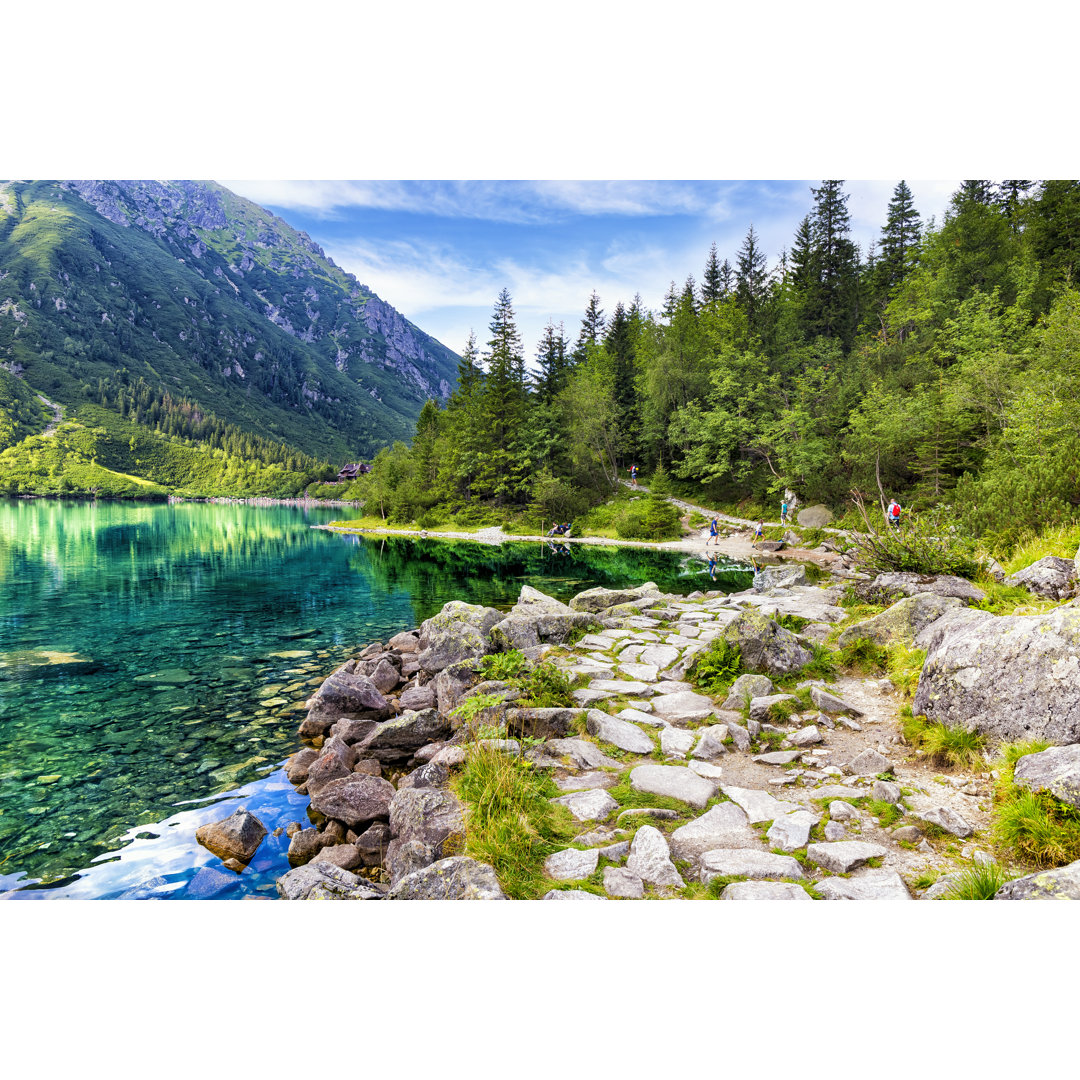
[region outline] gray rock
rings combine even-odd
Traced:
[[[892,834],[893,839],[900,841],[911,843],[915,843],[921,838],[922,834],[921,830],[917,826],[911,825],[906,825],[894,830]]]
[[[655,697],[652,702],[655,713],[671,723],[680,724],[704,719],[713,715],[717,707],[710,697],[690,691],[681,691]]]
[[[663,728],[669,726],[669,722],[662,717],[643,710],[640,706],[647,705],[650,711],[654,707],[648,703],[640,702],[636,706],[623,709],[616,715],[621,719],[637,724],[644,724],[648,726]]]
[[[829,820],[824,827],[824,837],[825,841],[830,842],[842,841],[848,833],[841,822]]]
[[[614,590],[597,587],[576,595],[569,604],[572,611],[596,613],[617,605],[632,603],[650,595],[658,594],[657,586],[652,581],[633,589]]]
[[[817,744],[823,742],[823,737],[818,728],[814,725],[809,725],[796,732],[789,735],[788,738],[795,746],[802,747]]]
[[[324,745],[318,757],[309,767],[306,783],[309,794],[315,794],[331,780],[350,775],[358,759],[357,751],[350,745],[334,737]]]
[[[986,593],[965,579],[950,575],[942,575],[930,576],[904,572],[879,574],[871,583],[869,589],[899,592],[907,596],[912,596],[922,593],[931,593],[941,596],[957,597],[966,602],[977,603],[985,598]]]
[[[575,776],[557,777],[555,781],[557,787],[563,791],[575,791],[605,789],[615,786],[618,782],[618,776],[611,773],[595,771]]]
[[[690,732],[683,733],[698,737],[696,745],[691,742],[693,747],[692,756],[696,759],[710,761],[727,753],[723,740],[730,735],[727,725],[719,724],[698,730],[696,733]]]
[[[887,869],[866,870],[857,876],[849,878],[826,878],[816,884],[815,888],[826,900],[912,900],[911,896],[904,881],[896,871]]]
[[[642,765],[634,769],[629,776],[633,790],[674,798],[702,810],[708,801],[716,794],[717,784],[702,777],[684,766]]]
[[[604,790],[588,790],[557,797],[551,800],[554,804],[566,806],[577,820],[582,821],[604,820],[620,805]]]
[[[347,777],[333,780],[311,797],[311,805],[327,817],[341,821],[355,828],[389,816],[391,802],[397,793],[392,785],[383,778],[354,773]]]
[[[788,751],[775,751],[753,756],[754,761],[770,765],[781,766],[789,764],[798,759],[802,756],[802,750],[792,750]]]
[[[582,707],[587,707],[597,702],[615,696],[609,692],[589,689],[579,689],[572,691],[571,695],[578,704]]]
[[[943,875],[937,878],[935,882],[926,889],[921,896],[921,900],[941,900],[950,898],[953,888],[962,882],[964,872],[958,871]]]
[[[798,861],[791,856],[745,849],[716,849],[703,853],[700,860],[701,865],[700,878],[702,884],[708,884],[714,877],[742,876],[753,879],[803,878],[804,874]]]
[[[771,696],[753,698],[750,702],[749,709],[749,715],[751,719],[762,723],[774,718],[773,707],[784,702],[798,702],[798,698],[790,694],[776,694]]]
[[[644,825],[637,830],[632,842],[626,870],[644,881],[655,885],[682,888],[686,885],[671,860],[667,842],[662,834],[654,826]]]
[[[421,624],[418,645],[419,649],[418,660],[423,671],[436,673],[455,663],[482,657],[489,649],[488,632],[505,617],[496,609],[450,600],[439,613]]]
[[[287,871],[275,884],[280,897],[287,900],[320,899],[382,899],[383,893],[373,887],[370,883],[346,870],[329,862],[317,861]]]
[[[387,898],[394,900],[504,900],[506,897],[491,866],[463,856],[455,856],[443,859],[408,875],[391,888]]]
[[[193,876],[184,889],[183,898],[200,900],[215,899],[234,887],[237,881],[235,873],[228,873],[211,866],[203,866]],[[145,889],[128,890],[136,895],[130,898],[141,899],[146,898]]]
[[[435,690],[438,712],[445,716],[459,705],[467,692],[481,682],[481,675],[476,669],[475,660],[470,658],[461,662],[449,665],[438,674],[431,684]]]
[[[733,721],[727,723],[727,726],[733,742],[737,749],[744,752],[749,750],[751,745],[751,738],[748,729]]]
[[[396,793],[389,807],[390,831],[394,839],[401,841],[420,841],[431,849],[434,860],[456,854],[463,849],[465,838],[465,809],[452,792],[433,788],[407,788]]]
[[[838,640],[838,645],[843,647],[856,640],[864,639],[883,644],[897,642],[910,646],[919,633],[950,611],[956,611],[963,607],[963,600],[957,597],[938,595],[934,593],[918,593],[899,600],[884,611],[866,620],[854,624],[843,631]]]
[[[734,882],[726,886],[720,896],[720,900],[791,900],[795,901],[812,900],[808,892],[798,884],[763,880]]]
[[[733,785],[721,785],[721,791],[747,814],[750,824],[774,820],[786,814],[804,809],[799,804],[777,800],[767,792],[758,789],[744,788]]]
[[[427,787],[432,788],[445,787],[449,779],[449,769],[447,765],[441,762],[430,762],[401,777],[397,785],[398,789]]]
[[[750,826],[745,812],[734,803],[726,802],[717,805],[694,820],[674,830],[671,835],[671,850],[676,858],[691,861],[698,859],[704,852],[724,848],[741,848],[760,849],[761,845],[758,835]]]
[[[378,721],[372,720],[359,720],[348,717],[342,717],[335,722],[330,730],[331,735],[345,744],[352,746],[363,741],[378,725]]]
[[[1080,900],[1080,859],[1066,866],[1046,871],[1037,872],[1011,881],[1002,886],[994,896],[994,900]]]
[[[1017,761],[1014,772],[1015,782],[1036,792],[1047,791],[1057,799],[1073,806],[1080,807],[1080,743],[1067,746],[1052,747],[1044,751],[1023,756]]]
[[[599,857],[611,861],[621,861],[628,856],[631,843],[627,840],[597,848]]]
[[[811,685],[810,690],[811,700],[816,708],[827,713],[841,713],[853,716],[863,716],[862,711],[852,706],[838,697],[829,693],[819,686]]]
[[[290,783],[297,786],[306,782],[309,767],[319,756],[316,750],[309,748],[304,748],[291,756],[285,766],[286,775]]]
[[[974,828],[957,813],[947,806],[938,806],[927,809],[912,809],[912,816],[937,826],[960,838],[965,838],[974,834]]]
[[[571,610],[569,606],[555,599],[528,585],[523,585],[517,602],[511,610],[511,614],[519,616],[523,615],[532,616],[544,614],[568,614]]]
[[[771,696],[774,692],[773,682],[765,675],[745,674],[738,677],[732,685],[725,700],[721,706],[723,710],[741,711],[751,699]]]
[[[876,775],[880,773],[889,773],[893,771],[893,764],[881,754],[872,748],[867,748],[842,767],[844,772],[850,775]]]
[[[346,715],[359,719],[385,719],[390,713],[389,704],[368,677],[357,671],[357,660],[353,659],[347,662],[330,675],[321,685],[310,701],[308,719],[314,723],[324,725],[327,730],[337,718]]]
[[[643,649],[638,659],[638,663],[652,665],[661,670],[665,669],[678,660],[680,655],[679,649],[669,645],[649,645]]]
[[[586,719],[586,725],[588,732],[601,740],[628,752],[639,754],[650,754],[655,748],[654,741],[636,725],[596,710],[589,710]]]
[[[576,901],[576,900],[595,901],[602,901],[607,899],[585,890],[551,890],[542,897],[543,900]]]
[[[816,815],[804,810],[800,810],[777,817],[765,836],[771,847],[793,852],[808,845],[811,830],[820,818]]]
[[[557,880],[573,880],[586,878],[596,871],[599,857],[598,849],[585,850],[567,849],[549,855],[544,864],[544,870],[547,875]]]
[[[815,504],[799,511],[796,519],[799,526],[813,529],[822,528],[830,523],[833,519],[833,515],[827,506],[820,504]]]
[[[387,850],[392,838],[388,824],[381,822],[376,822],[358,836],[353,842],[362,859],[363,863],[366,867],[375,867],[383,864]]]
[[[292,867],[303,865],[315,859],[325,847],[333,845],[335,839],[313,828],[308,828],[297,831],[291,836],[287,854],[288,861]]]
[[[669,726],[661,730],[660,739],[661,750],[668,757],[684,758],[694,747],[698,739],[697,732]],[[719,752],[724,753],[721,745]]]
[[[381,694],[386,695],[396,688],[401,680],[400,671],[387,659],[382,657],[373,668],[369,677],[376,688]]]
[[[346,870],[352,870],[363,865],[363,859],[361,853],[353,844],[337,844],[323,848],[318,857],[321,862],[330,863]]]
[[[642,879],[635,874],[624,868],[618,867],[606,867],[604,871],[603,880],[605,892],[610,896],[622,899],[641,899],[645,896]]]
[[[249,862],[268,832],[259,819],[245,809],[237,809],[233,814],[221,820],[201,826],[196,831],[196,841],[223,860],[232,858],[244,863]]]
[[[580,769],[599,769],[608,768],[619,769],[623,767],[619,761],[606,755],[593,743],[581,738],[549,739],[545,746],[551,755],[568,758],[573,766]]]
[[[639,681],[608,678],[598,678],[590,683],[590,689],[605,691],[612,694],[639,695],[648,693],[651,689],[649,684]]]
[[[387,648],[402,653],[414,653],[418,651],[419,646],[418,642],[419,636],[418,632],[414,631],[406,631],[393,636],[387,643]]]
[[[746,609],[724,631],[724,638],[739,646],[744,667],[755,672],[771,675],[781,675],[799,670],[813,658],[812,653],[800,645],[795,635],[781,627],[777,623],[756,611]]]
[[[809,582],[804,568],[800,565],[790,566],[767,566],[753,576],[753,589],[758,592],[766,592],[771,589],[778,588],[784,589],[800,586],[807,586]]]
[[[1067,599],[1075,590],[1078,582],[1077,569],[1075,561],[1055,556],[1046,556],[1016,573],[1005,578],[1005,585],[1022,587],[1038,595],[1055,600]]]
[[[409,686],[400,695],[398,701],[400,706],[403,710],[418,711],[436,707],[437,701],[434,687],[430,684],[423,686]]]
[[[846,873],[874,858],[884,857],[887,853],[886,849],[876,844],[859,841],[842,841],[827,843],[815,843],[807,846],[807,856],[811,861],[834,873]]]
[[[693,759],[688,763],[688,767],[698,775],[709,780],[719,780],[723,774],[722,768],[706,761]]]
[[[418,712],[410,711],[379,725],[357,747],[363,756],[372,757],[384,763],[403,762],[408,761],[417,749],[450,735],[451,729],[449,720],[432,708]]]

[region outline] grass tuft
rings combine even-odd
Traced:
[[[950,900],[992,900],[997,891],[1013,876],[997,864],[981,865],[977,864],[962,873],[942,898]]]
[[[980,733],[957,727],[950,727],[938,721],[930,721],[926,717],[910,715],[910,710],[903,710],[901,716],[901,730],[906,741],[917,749],[921,749],[932,763],[948,768],[959,768],[976,769],[984,766],[985,738]]]

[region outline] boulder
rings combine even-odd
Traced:
[[[397,783],[398,791],[409,788],[441,788],[446,786],[449,778],[449,767],[442,762],[428,762],[402,777]]]
[[[698,739],[697,732],[671,726],[661,729],[660,738],[661,751],[668,757],[684,758],[693,748]],[[719,752],[713,744],[712,748],[714,756],[724,752],[722,745],[719,745]],[[710,740],[714,745],[716,740]]]
[[[915,644],[928,649],[912,708],[915,714],[1010,741],[1040,738],[1061,745],[1080,742],[1080,695],[1075,690],[1080,681],[1080,608],[1062,607],[1047,613],[1027,616],[994,616],[984,612],[965,612],[943,617],[921,634]]]
[[[276,883],[277,892],[282,899],[291,900],[316,899],[382,899],[383,893],[368,882],[352,873],[331,863],[318,860],[309,864],[292,869],[283,875]]]
[[[565,614],[570,612],[571,608],[566,604],[551,597],[528,585],[523,585],[518,600],[509,614],[516,616],[535,616],[543,614]]]
[[[568,603],[572,611],[596,613],[621,604],[629,604],[642,599],[648,595],[658,595],[659,591],[655,583],[649,582],[633,589],[613,590],[600,587],[591,589],[577,595]]]
[[[1074,561],[1056,556],[1048,556],[1005,578],[1005,585],[1022,587],[1033,593],[1054,600],[1067,599],[1076,589],[1078,582],[1077,568]]]
[[[640,899],[644,898],[644,892],[642,879],[625,868],[608,866],[604,869],[603,882],[605,892],[611,897],[627,899]]]
[[[749,711],[750,719],[765,723],[774,717],[773,708],[783,702],[798,702],[798,698],[790,694],[774,694],[763,697],[756,697],[750,700]]]
[[[671,851],[677,859],[694,861],[707,851],[724,848],[749,848],[760,849],[759,835],[750,827],[746,813],[733,802],[725,802],[716,805],[694,820],[674,830],[671,835]]]
[[[450,600],[437,615],[423,622],[420,627],[418,660],[422,670],[431,673],[440,672],[452,665],[465,660],[480,658],[489,651],[488,635],[491,629],[504,618],[502,613],[493,608]]]
[[[318,751],[310,748],[304,748],[291,756],[284,767],[287,779],[295,786],[305,783],[307,779],[308,769],[318,756]]]
[[[816,725],[809,725],[789,735],[789,741],[796,746],[801,747],[813,745],[823,742],[823,737]]]
[[[1063,867],[1034,873],[1008,882],[1000,888],[994,896],[994,900],[1080,900],[1080,859]]]
[[[600,854],[595,848],[590,850],[566,849],[552,854],[544,861],[544,873],[557,880],[577,880],[586,878],[596,871]]]
[[[646,882],[661,886],[685,887],[685,883],[672,862],[667,842],[662,833],[653,826],[643,825],[637,830],[631,843],[626,870]]]
[[[693,746],[692,757],[700,761],[711,761],[727,753],[723,740],[731,736],[728,726],[723,724],[718,724],[691,732],[680,733],[697,737],[697,743]],[[660,743],[664,749],[663,736]]]
[[[757,592],[764,592],[776,588],[788,588],[800,586],[807,586],[809,582],[804,567],[797,565],[792,566],[769,566],[765,567],[754,575],[752,588]]]
[[[288,860],[291,866],[299,866],[310,862],[318,856],[325,847],[332,846],[335,842],[334,838],[323,833],[314,828],[308,828],[297,831],[291,836],[287,854]]]
[[[347,777],[332,780],[311,798],[311,806],[327,817],[341,821],[354,828],[389,816],[391,802],[397,793],[389,782],[381,778],[353,772]]]
[[[398,703],[403,710],[416,711],[437,707],[437,698],[434,686],[429,684],[424,686],[412,685],[403,690],[398,699]]]
[[[833,519],[833,515],[827,506],[820,504],[815,504],[799,511],[796,518],[798,525],[802,527],[811,529],[822,528],[829,524]]]
[[[396,652],[408,654],[416,653],[419,649],[419,635],[417,631],[405,631],[394,636],[387,642],[387,648]]]
[[[357,662],[354,658],[341,666],[324,681],[310,701],[308,719],[314,723],[322,724],[327,730],[338,717],[347,715],[359,719],[383,720],[390,715],[390,706],[371,679],[357,671]]]
[[[775,818],[766,835],[770,846],[785,851],[795,851],[804,847],[808,844],[811,830],[820,818],[809,811],[800,810]]]
[[[586,725],[588,732],[604,742],[631,753],[640,754],[650,754],[656,748],[653,740],[634,724],[596,710],[589,710],[586,720]]]
[[[709,800],[716,794],[717,784],[700,776],[691,770],[682,766],[642,765],[631,771],[630,778],[631,786],[634,790],[674,798],[702,810]]]
[[[847,763],[842,766],[844,772],[850,775],[860,776],[865,775],[875,775],[883,773],[892,773],[893,765],[890,761],[877,751],[868,747]]]
[[[455,856],[441,860],[408,875],[391,888],[387,898],[394,900],[506,900],[505,895],[491,866],[463,856]]]
[[[724,631],[724,638],[739,646],[743,665],[751,671],[772,675],[781,675],[797,671],[813,659],[812,653],[801,646],[795,635],[783,628],[763,614],[754,610],[745,610]]]
[[[401,840],[393,839],[388,844],[384,860],[384,866],[390,877],[391,886],[395,885],[406,876],[437,861],[437,856],[432,846],[418,839]]]
[[[1035,792],[1047,791],[1058,800],[1080,808],[1080,743],[1067,746],[1050,748],[1041,752],[1023,756],[1015,763],[1014,782]]]
[[[449,665],[441,671],[432,682],[436,696],[437,708],[440,714],[447,715],[460,704],[467,691],[480,683],[482,677],[478,670],[474,658]]]
[[[891,572],[877,575],[867,588],[872,591],[898,592],[910,597],[922,593],[931,593],[941,596],[956,597],[966,602],[977,603],[985,598],[985,592],[963,578],[951,575],[924,575],[907,572]]]
[[[364,865],[368,867],[380,866],[384,863],[386,852],[392,839],[389,827],[385,822],[375,822],[352,842],[360,854]]]
[[[580,821],[594,821],[606,819],[620,805],[607,791],[600,789],[591,789],[553,798],[550,802],[567,807],[575,818]]]
[[[418,711],[407,711],[400,716],[379,725],[359,744],[358,748],[364,756],[375,758],[384,763],[408,761],[415,750],[449,735],[451,731],[449,719],[440,715],[434,708]]]
[[[333,724],[330,730],[330,735],[351,746],[360,742],[374,730],[378,722],[374,720],[359,720],[348,717],[342,717]]]
[[[904,597],[877,615],[846,628],[839,636],[838,645],[842,648],[855,640],[864,639],[883,644],[897,642],[910,646],[918,634],[949,611],[957,610],[963,606],[963,600],[954,596],[944,596],[927,592]]]
[[[739,676],[732,685],[725,700],[719,708],[726,710],[741,711],[750,699],[771,696],[774,692],[773,682],[765,675],[745,674]]]
[[[716,877],[740,876],[752,879],[776,879],[780,878],[801,879],[805,876],[798,861],[791,856],[746,849],[718,849],[705,852],[701,857],[700,881],[706,885]]]
[[[720,900],[813,900],[808,892],[798,884],[763,880],[751,880],[740,882],[734,882],[726,886],[720,896]]]
[[[836,696],[818,686],[810,686],[810,693],[811,701],[816,708],[825,713],[844,714],[851,716],[863,716],[863,712]]]
[[[363,859],[359,850],[353,845],[347,843],[328,846],[322,849],[318,856],[320,862],[334,865],[346,870],[353,870],[363,865]]]
[[[242,863],[248,863],[268,832],[259,819],[245,809],[237,809],[233,814],[216,822],[206,824],[196,830],[196,841],[222,859],[235,859]]]
[[[927,809],[913,809],[910,814],[917,819],[924,821],[943,829],[947,832],[960,838],[965,838],[974,834],[974,828],[962,817],[957,812],[946,806],[935,806]]]
[[[436,860],[457,854],[463,849],[465,840],[464,807],[451,792],[433,788],[408,788],[396,792],[389,805],[390,832],[394,839],[402,841],[418,840],[429,846]]]
[[[382,694],[388,694],[397,687],[401,680],[400,671],[388,659],[382,658],[374,666],[369,676],[378,691]]]
[[[608,768],[619,769],[623,767],[619,761],[604,754],[594,743],[579,738],[549,739],[545,747],[548,753],[558,758],[567,757],[574,768],[583,769],[599,769]]]
[[[655,714],[674,724],[683,724],[712,716],[718,708],[710,697],[690,691],[681,691],[675,693],[658,695],[651,702]]]
[[[332,737],[322,748],[317,759],[309,765],[306,783],[308,794],[314,794],[332,780],[350,775],[358,759],[357,750],[337,737]]]
[[[767,792],[754,788],[744,788],[733,785],[722,785],[721,789],[724,795],[743,810],[751,824],[768,821],[772,821],[786,814],[803,809],[799,804],[777,800]]]

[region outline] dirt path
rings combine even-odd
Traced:
[[[48,399],[39,392],[35,395],[48,407],[53,410],[54,416],[53,420],[49,422],[44,430],[41,434],[46,437],[54,435],[59,425],[63,420],[63,411],[62,406]]]

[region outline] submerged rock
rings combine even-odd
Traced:
[[[238,809],[230,816],[217,822],[206,824],[196,830],[196,841],[224,860],[234,858],[243,863],[249,862],[268,831],[256,816],[243,809]]]

